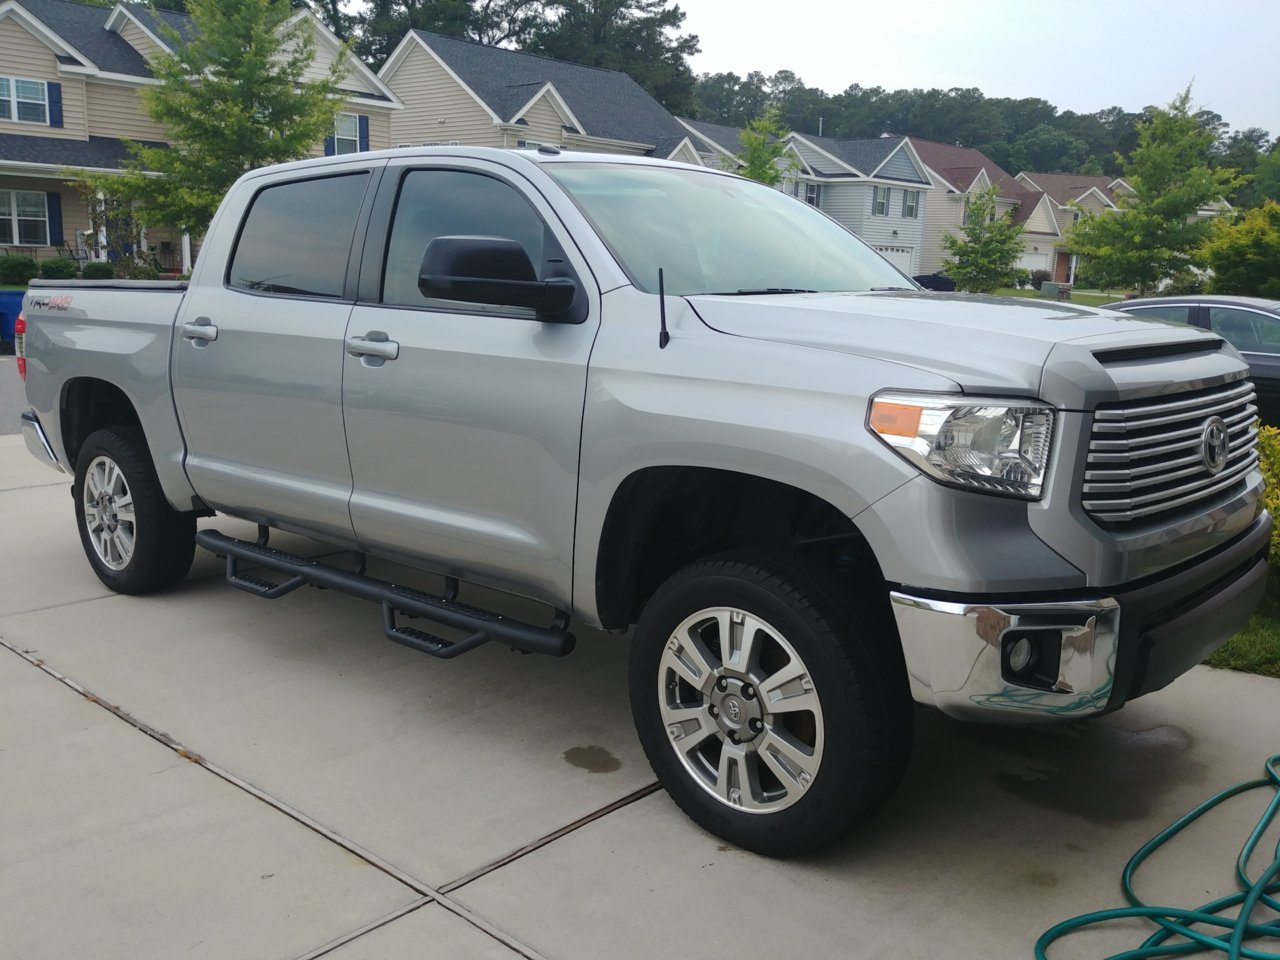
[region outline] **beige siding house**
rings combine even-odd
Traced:
[[[67,0],[0,0],[0,254],[14,252],[47,258],[63,252],[80,257],[103,256],[101,238],[90,234],[89,215],[67,170],[119,171],[128,157],[125,138],[163,146],[167,133],[143,111],[138,92],[155,82],[147,60],[168,49],[169,37],[190,37],[193,27],[188,16],[133,3],[99,6]],[[351,152],[391,146],[391,117],[402,109],[398,100],[366,66],[353,60],[340,86],[347,97],[331,138],[316,147],[316,153]],[[191,248],[187,238],[155,231],[147,238],[163,268],[178,270],[190,268]],[[303,10],[291,22],[307,19],[315,32],[316,71],[328,70],[342,45],[312,13]]]
[[[391,117],[391,141],[395,146],[465,144],[506,148],[528,148],[546,145],[564,149],[677,159],[697,165],[703,162],[688,130],[625,73],[578,65],[412,29],[391,55],[378,76],[405,107]]]
[[[1106,213],[1116,213],[1121,209],[1117,201],[1124,194],[1132,192],[1132,188],[1122,179],[1105,176],[1027,172],[1017,174],[1016,180],[1026,188],[1046,195],[1048,209],[1053,213],[1059,236],[1054,248],[1051,269],[1055,281],[1062,283],[1074,283],[1079,258],[1068,250],[1069,233],[1080,217]]]

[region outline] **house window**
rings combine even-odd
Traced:
[[[820,207],[821,189],[821,184],[810,182],[805,185],[805,202],[815,207]]]
[[[334,154],[339,155],[355,153],[359,152],[359,123],[357,115],[346,113],[338,113],[335,122]]]
[[[889,207],[890,195],[890,187],[874,187],[873,202],[873,215],[878,216],[887,216]]]
[[[46,193],[27,191],[0,191],[0,245],[45,246],[49,244],[49,231]]]
[[[919,202],[921,190],[903,190],[902,218],[913,219],[918,218],[919,212]]]
[[[11,120],[46,125],[49,121],[47,84],[43,81],[27,80],[0,76],[0,120]]]

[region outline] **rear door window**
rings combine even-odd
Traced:
[[[354,233],[369,179],[367,171],[353,174],[284,183],[264,188],[254,199],[246,217],[230,263],[227,280],[231,287],[257,293],[337,299],[342,298]]]
[[[1280,319],[1256,311],[1211,305],[1209,309],[1209,328],[1242,352],[1280,354]]]

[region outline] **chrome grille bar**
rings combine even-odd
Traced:
[[[1160,399],[1103,407],[1096,411],[1081,491],[1083,508],[1100,522],[1121,524],[1190,506],[1209,499],[1243,481],[1258,463],[1255,394],[1252,384],[1246,381],[1175,399]],[[1219,473],[1209,471],[1203,441],[1208,420],[1220,416],[1227,428],[1225,461]]]

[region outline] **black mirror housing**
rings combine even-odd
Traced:
[[[577,284],[570,278],[539,280],[530,258],[520,243],[511,239],[486,236],[445,236],[432,239],[424,252],[417,285],[424,297],[481,304],[530,308],[550,319],[569,310],[577,293]]]

